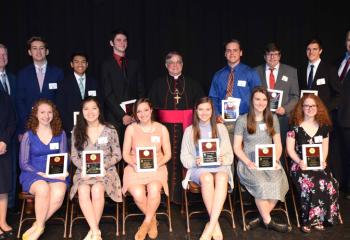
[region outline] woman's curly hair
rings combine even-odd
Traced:
[[[49,105],[52,109],[53,114],[53,118],[50,124],[52,131],[53,136],[57,136],[61,134],[62,132],[62,123],[57,109],[53,102],[47,99],[39,99],[39,100],[35,102],[34,106],[32,108],[30,115],[26,124],[27,129],[32,131],[32,132],[36,134],[39,123],[37,116],[39,106],[43,104],[45,104]]]
[[[317,113],[315,116],[315,120],[319,125],[320,126],[325,126],[323,125],[330,127],[332,126],[332,123],[326,107],[322,101],[319,97],[313,94],[305,94],[298,102],[293,111],[292,116],[290,120],[291,125],[299,126],[304,120],[304,116],[303,107],[304,102],[309,98],[314,100],[317,107]]]

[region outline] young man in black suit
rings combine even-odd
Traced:
[[[127,113],[121,108],[120,104],[125,101],[141,98],[145,96],[145,91],[143,79],[141,75],[141,71],[138,63],[134,60],[126,57],[126,52],[128,45],[128,36],[125,30],[118,29],[111,32],[110,45],[113,50],[113,54],[104,61],[102,65],[102,82],[103,98],[105,109],[105,116],[106,120],[117,128],[119,136],[122,142],[125,127],[133,121],[131,113]]]
[[[301,90],[318,90],[318,95],[328,108],[329,113],[331,113],[338,107],[340,100],[340,90],[341,86],[337,74],[336,69],[331,66],[321,59],[321,55],[323,51],[321,42],[317,39],[312,39],[307,45],[306,53],[308,60],[308,65],[301,67],[298,75],[299,77],[299,86]]]
[[[57,105],[62,121],[63,127],[67,135],[67,138],[70,139],[71,134],[74,124],[74,118],[75,112],[79,112],[81,102],[85,97],[90,96],[95,96],[99,97],[100,95],[98,84],[97,80],[96,80],[86,73],[88,66],[88,58],[86,54],[81,52],[76,52],[71,55],[71,59],[70,64],[73,71],[67,75],[59,86],[57,92]]]

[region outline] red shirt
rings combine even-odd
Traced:
[[[122,58],[125,58],[126,61],[126,58],[121,56],[114,53],[113,52],[113,56],[119,66],[121,67],[122,63]]]

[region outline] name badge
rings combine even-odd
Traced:
[[[261,123],[260,125],[259,123],[259,128],[261,131],[265,131],[266,129],[266,124],[265,123]]]
[[[325,83],[325,78],[320,78],[322,79],[317,79],[316,84],[319,85],[324,85]]]
[[[49,148],[50,146],[50,150],[58,150],[59,148],[59,143],[50,143]]]
[[[286,81],[288,81],[288,77],[284,75],[282,77],[282,81],[288,82]]]
[[[321,136],[315,136],[314,139],[315,143],[322,143],[323,139],[324,138],[320,135]]]
[[[159,143],[160,141],[160,136],[151,136],[151,142],[154,143]]]
[[[238,86],[242,87],[246,87],[246,81],[244,80],[238,80],[237,85]]]
[[[96,90],[91,90],[89,91],[88,92],[88,96],[96,96]]]
[[[108,142],[108,138],[106,137],[99,137],[97,140],[98,144],[107,144]]]
[[[49,88],[50,90],[57,89],[57,83],[49,83]]]

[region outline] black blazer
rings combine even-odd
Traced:
[[[144,84],[140,69],[138,64],[135,60],[127,59],[127,79],[123,76],[121,68],[117,63],[115,59],[111,55],[102,65],[102,78],[102,88],[104,101],[105,113],[106,120],[112,124],[118,129],[123,126],[122,123],[122,117],[126,114],[120,106],[121,102],[143,97],[146,95],[145,92]]]
[[[346,128],[350,128],[350,71],[349,69],[344,79],[341,83],[341,91],[342,89],[341,101],[339,105],[338,112],[338,122],[340,126]],[[341,62],[340,62],[338,66],[340,66]]]
[[[67,137],[70,137],[73,126],[73,112],[79,112],[82,99],[78,83],[73,73],[69,73],[63,80],[58,87],[57,92],[56,100],[58,109],[60,113],[61,121],[62,119],[63,128],[67,135]],[[86,78],[85,93],[84,97],[95,95],[95,93],[98,98],[100,94],[98,83],[95,79],[86,74]]]
[[[314,79],[312,86],[310,90],[318,90],[318,95],[326,106],[330,112],[336,109],[339,105],[341,98],[341,86],[338,77],[336,69],[330,65],[321,60],[321,61],[316,71]],[[307,64],[306,66],[301,67],[298,75],[299,77],[299,86],[301,90],[305,90],[309,88],[307,88]],[[324,84],[322,83],[323,81],[324,78]]]

